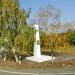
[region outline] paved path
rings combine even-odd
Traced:
[[[30,73],[18,72],[14,72],[8,71],[0,70],[0,75],[67,75],[67,74],[71,75],[75,75],[75,73]]]
[[[0,75],[39,75],[35,73],[28,73],[24,72],[12,71],[4,70],[0,70]]]
[[[20,69],[16,70],[18,69],[6,69],[0,68],[0,75],[67,75],[67,74],[71,75],[75,75],[75,67],[73,68],[64,68],[60,69],[60,68],[55,69],[57,68],[50,69],[52,68],[48,69],[42,69],[44,70],[40,69],[24,69],[22,70],[23,69],[18,70]]]

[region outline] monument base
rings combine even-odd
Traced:
[[[30,56],[32,57],[26,57],[26,59],[32,61],[40,63],[41,62],[52,60],[52,58],[51,56],[43,55],[39,56],[41,57]],[[54,60],[56,58],[54,57],[53,57]]]

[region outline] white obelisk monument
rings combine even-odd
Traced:
[[[34,24],[36,25],[34,26],[35,28],[35,36],[34,49],[34,56],[28,57],[26,57],[26,59],[32,61],[41,63],[39,62],[42,62],[52,60],[52,58],[51,56],[43,55],[41,55],[40,44],[39,29],[39,25]],[[56,58],[54,57],[53,57],[54,60]]]

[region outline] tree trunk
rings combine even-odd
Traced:
[[[21,64],[21,56],[19,56],[19,64]]]
[[[19,61],[18,57],[15,53],[15,49],[13,47],[13,53],[17,64]]]
[[[4,59],[3,59],[5,63],[6,59],[6,54],[4,54]]]
[[[19,61],[18,56],[15,54],[14,54],[16,62],[17,64]]]

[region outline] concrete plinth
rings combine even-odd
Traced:
[[[25,59],[32,61],[40,63],[41,62],[52,60],[52,58],[51,56],[43,55],[39,56],[41,57],[30,56],[32,57],[28,57]],[[54,57],[53,57],[54,60],[56,58]]]

